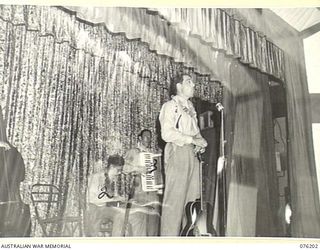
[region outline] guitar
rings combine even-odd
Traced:
[[[187,224],[181,232],[179,236],[195,236],[199,237],[208,236],[217,236],[217,234],[212,223],[212,218],[209,217],[207,211],[213,211],[212,204],[203,201],[203,183],[202,174],[203,162],[202,156],[198,151],[197,156],[200,163],[200,175],[199,173],[200,181],[200,199],[190,202],[188,202],[185,208],[185,211],[187,219]]]

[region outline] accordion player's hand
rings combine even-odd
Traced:
[[[145,166],[133,166],[132,170],[130,172],[138,174],[143,174],[147,171],[146,170]]]
[[[130,174],[135,176],[136,175],[140,174],[136,171],[130,171]]]
[[[139,174],[144,173],[146,171],[145,166],[141,166],[140,164],[126,163],[123,169],[124,171],[128,173],[132,173],[135,172],[133,173]]]

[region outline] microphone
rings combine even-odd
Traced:
[[[221,103],[217,103],[216,106],[217,109],[220,113],[223,109],[224,111],[224,108],[222,104]]]

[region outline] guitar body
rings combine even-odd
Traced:
[[[210,216],[208,212],[209,211],[213,211],[213,209],[210,203],[204,203],[203,205],[207,207],[207,208],[201,211],[197,219],[195,224],[194,231],[195,236],[203,237],[204,236],[217,236],[217,232],[216,232],[212,223],[213,219],[212,213]]]
[[[201,211],[201,204],[200,200],[195,200],[197,201],[188,202],[185,207],[185,211],[187,220],[187,223],[183,230],[181,231],[180,236],[195,236],[194,231],[196,223],[196,221]]]
[[[207,207],[206,208],[206,209],[201,210],[201,200],[197,200],[192,202],[187,203],[185,211],[187,219],[187,223],[181,233],[181,236],[194,236],[198,237],[209,236],[217,236],[217,234],[213,226],[212,221],[212,214],[210,217],[207,211],[212,211],[212,206],[208,203],[202,204]]]

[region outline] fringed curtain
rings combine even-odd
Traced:
[[[227,54],[240,59],[240,61],[253,67],[258,69],[262,72],[272,75],[280,79],[284,79],[283,51],[275,45],[263,34],[252,27],[247,26],[242,20],[233,15],[232,9],[196,8],[162,8],[160,9],[152,9],[159,12],[160,15],[176,26],[178,30],[183,30],[189,34],[198,36],[210,46],[215,49],[222,50]]]
[[[160,54],[164,54],[172,57],[176,62],[182,62],[191,67],[195,68],[197,72],[203,73],[210,70],[211,76],[220,81],[224,81],[224,74],[218,70],[217,59],[218,54],[213,51],[221,51],[226,55],[238,58],[242,62],[260,70],[260,71],[274,76],[279,79],[284,79],[284,58],[283,51],[270,41],[265,35],[251,27],[247,26],[244,22],[235,16],[233,9],[195,8],[159,8],[155,9],[129,8],[121,7],[117,8],[79,7],[67,7],[73,10],[77,11],[77,15],[82,16],[93,22],[104,22],[111,31],[116,32],[125,32],[129,38],[141,38],[141,40],[148,43],[152,49],[156,50]]]
[[[2,110],[5,118],[8,140],[20,150],[26,165],[26,178],[21,188],[23,199],[26,203],[30,203],[30,186],[38,182],[55,184],[63,191],[64,205],[64,213],[70,215],[82,215],[84,207],[88,173],[104,168],[108,155],[116,153],[122,154],[135,143],[138,132],[144,128],[150,128],[156,135],[156,124],[158,113],[163,102],[168,100],[168,85],[172,77],[179,72],[188,72],[196,78],[196,96],[211,102],[221,101],[222,91],[219,83],[210,81],[210,75],[202,75],[195,73],[194,69],[175,62],[170,58],[152,53],[147,45],[138,40],[129,41],[123,34],[112,34],[102,25],[95,25],[77,20],[75,16],[56,7],[32,6],[9,6],[1,5],[0,10],[0,90]],[[33,214],[33,235],[39,236],[41,233]],[[157,144],[155,135],[152,146],[155,148]]]

